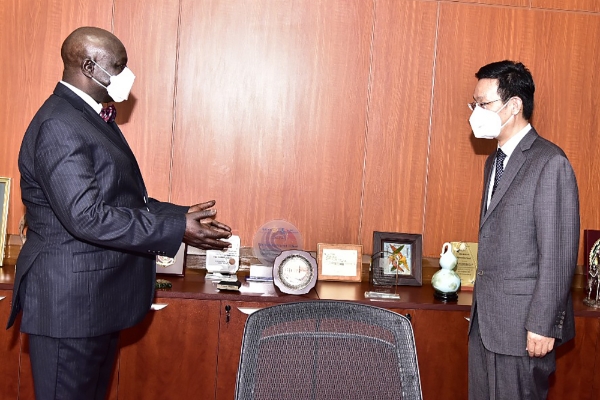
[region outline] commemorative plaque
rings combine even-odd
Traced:
[[[273,274],[273,282],[283,293],[299,295],[308,293],[315,285],[317,280],[317,264],[315,258],[309,253],[305,251],[293,250],[289,250],[281,253],[274,261]]]
[[[297,228],[292,224],[284,220],[273,220],[266,223],[258,229],[253,239],[253,248],[254,254],[263,265],[272,267],[276,257],[284,251],[301,249],[303,245],[303,241],[302,236]]]

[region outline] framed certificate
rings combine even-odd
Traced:
[[[7,229],[8,215],[8,210],[10,194],[10,185],[11,179],[9,178],[0,177],[0,267],[2,266],[4,257],[5,240],[6,236]]]
[[[341,281],[360,282],[362,273],[362,245],[342,244],[329,244],[319,243],[317,249],[318,280]]]

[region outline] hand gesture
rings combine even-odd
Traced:
[[[230,227],[215,220],[216,210],[210,208],[216,204],[214,200],[191,206],[186,215],[186,228],[183,239],[186,244],[202,249],[209,250],[213,249],[222,250],[230,247],[230,243],[218,239],[228,239],[231,235],[231,229]]]

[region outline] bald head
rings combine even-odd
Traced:
[[[61,48],[61,56],[64,64],[63,77],[64,81],[82,90],[99,102],[105,102],[110,101],[105,89],[93,80],[98,80],[103,86],[108,86],[110,77],[96,66],[99,65],[112,75],[117,75],[127,63],[127,54],[124,46],[120,40],[110,32],[100,28],[92,27],[81,27],[72,32],[64,41]]]

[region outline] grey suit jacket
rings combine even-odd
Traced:
[[[150,308],[154,294],[155,276],[155,255],[174,256],[180,246],[185,228],[185,213],[188,208],[159,202],[148,198],[137,162],[116,123],[107,124],[87,103],[60,82],[54,92],[35,115],[24,136],[19,156],[22,198],[25,205],[28,224],[27,240],[20,253],[17,262],[11,314],[8,323],[10,327],[19,311],[23,311],[21,326],[23,332],[54,337],[90,337],[117,331],[132,326],[141,320]]]
[[[487,211],[486,207],[487,197],[495,153],[488,157],[484,171],[485,175],[480,217],[478,257],[478,272],[475,284],[471,320],[476,308],[483,345],[489,350],[496,353],[517,356],[526,356],[526,332],[530,331],[544,336],[557,338],[557,345],[574,338],[574,319],[570,288],[577,261],[579,238],[579,203],[576,179],[570,163],[561,149],[543,138],[532,128],[521,141],[511,156]]]

